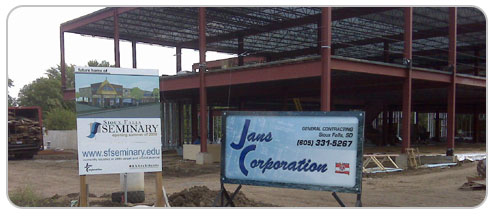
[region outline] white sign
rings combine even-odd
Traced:
[[[360,125],[364,116],[363,113],[353,112],[353,115],[328,115],[328,113],[319,115],[306,115],[294,112],[290,113],[284,112],[280,116],[276,111],[274,115],[259,114],[263,112],[251,112],[255,114],[236,112],[230,112],[226,116],[223,168],[223,177],[227,183],[240,183],[269,186],[273,184],[284,187],[296,187],[309,189],[321,187],[336,188],[347,188],[352,191],[360,190],[361,160],[357,158],[362,154],[362,133]]]
[[[159,97],[159,79],[157,70],[122,69],[118,68],[106,68],[76,67],[75,79],[76,83],[76,99],[79,175],[143,172],[162,171],[160,110]]]

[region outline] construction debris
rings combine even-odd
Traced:
[[[459,189],[462,190],[486,190],[486,179],[479,177],[467,177],[467,182],[462,185]]]
[[[364,160],[363,165],[363,173],[374,173],[387,172],[391,172],[402,171],[394,161],[391,157],[397,157],[398,155],[383,154],[379,154],[375,155],[369,154],[370,155],[365,155],[363,156]],[[373,163],[377,167],[372,167]]]
[[[170,207],[211,207],[215,199],[219,194],[219,191],[214,191],[205,186],[194,186],[194,187],[182,190],[169,196]],[[270,207],[275,205],[258,202],[247,198],[242,191],[235,196],[234,201],[234,205],[241,207]]]
[[[484,160],[480,160],[477,165],[477,172],[478,176],[479,176],[484,179],[485,177],[486,179],[486,159],[482,159]]]
[[[437,164],[425,164],[420,166],[420,168],[445,168],[451,166],[455,166],[458,164],[456,163],[439,163]]]
[[[482,160],[478,161],[477,168],[477,176],[471,177],[466,177],[467,181],[467,182],[462,185],[459,189],[464,190],[486,190],[486,158]]]

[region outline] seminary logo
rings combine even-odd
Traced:
[[[89,165],[89,164],[88,162],[84,168],[86,169],[86,172],[89,172],[89,168],[90,168],[94,165]]]
[[[95,135],[98,131],[98,127],[102,124],[98,122],[93,122],[95,123],[91,123],[90,126],[90,134],[86,137],[90,138],[94,138]]]
[[[311,162],[311,159],[307,159],[305,158],[298,161],[290,161],[280,160],[274,161],[271,157],[265,160],[261,159],[253,159],[248,165],[252,168],[259,168],[262,174],[264,174],[266,170],[278,170],[278,169],[295,172],[319,172],[324,173],[328,170],[326,162],[319,164],[315,162]],[[264,133],[260,133],[252,132],[248,134],[249,129],[251,120],[250,119],[246,119],[244,124],[239,142],[237,144],[233,142],[229,145],[235,150],[242,150],[239,157],[239,168],[244,176],[248,176],[249,171],[247,169],[245,163],[246,156],[248,153],[256,150],[256,144],[249,145],[243,149],[246,141],[253,143],[257,143],[261,145],[262,142],[269,143],[272,141],[272,132]]]

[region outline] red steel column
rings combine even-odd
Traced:
[[[243,66],[244,64],[244,39],[242,36],[238,38],[238,66]]]
[[[119,41],[120,43],[119,36],[119,28],[118,13],[116,8],[114,11],[114,53],[115,63],[115,67],[120,67],[120,52]]]
[[[479,106],[475,106],[474,108],[473,117],[473,131],[472,135],[473,137],[473,141],[474,143],[478,143],[479,141],[479,112],[477,108]]]
[[[137,62],[136,47],[136,41],[132,41],[132,60],[133,68],[137,68]]]
[[[178,109],[178,123],[179,145],[182,146],[183,144],[183,132],[182,128],[183,128],[184,117],[183,108],[183,104],[180,102],[177,103]]]
[[[479,66],[480,51],[479,48],[476,48],[474,53],[475,57],[474,68],[474,74],[475,76],[479,76],[480,69]]]
[[[407,76],[404,81],[403,86],[402,116],[402,153],[405,153],[405,149],[410,147],[410,136],[411,114],[411,103],[412,81],[412,75],[411,77],[412,69],[411,67],[412,63],[412,30],[413,8],[409,7],[404,9],[404,16],[405,20],[404,27],[404,58],[407,65]]]
[[[181,63],[182,65],[181,56],[181,49],[183,48],[179,47],[176,47],[176,71],[177,73],[181,71],[182,70]]]
[[[321,17],[321,48],[320,46],[321,54],[322,67],[321,76],[321,91],[320,95],[321,107],[321,111],[331,111],[331,66],[330,68],[331,62],[331,7],[323,7]]]
[[[386,106],[384,106],[384,108],[382,118],[382,141],[381,145],[384,146],[388,144],[388,136],[389,138],[388,131],[388,117],[389,113]]]
[[[61,70],[61,85],[63,90],[67,89],[66,88],[66,75],[65,58],[65,48],[64,37],[64,33],[61,28],[60,31],[60,50],[61,60],[60,64]]]
[[[205,85],[205,75],[204,75],[206,68],[206,11],[205,7],[199,7],[199,49],[200,65],[199,69],[200,83],[200,125],[201,147],[201,152],[207,152],[207,128],[206,115],[207,97]]]
[[[441,123],[439,112],[440,111],[436,111],[435,120],[435,139],[436,141],[440,141],[441,132],[440,121]]]
[[[390,61],[390,52],[389,43],[388,41],[384,41],[383,46],[384,44],[383,56],[384,58],[384,62],[389,63]]]
[[[449,57],[448,61],[449,63],[449,67],[452,73],[451,82],[448,91],[448,107],[447,130],[447,147],[446,156],[453,156],[454,149],[455,129],[455,116],[456,94],[456,46],[457,24],[457,10],[454,6],[449,9]]]
[[[209,139],[213,142],[214,141],[213,138],[214,130],[213,126],[214,128],[213,114],[213,110],[211,106],[209,107],[208,122],[208,135]]]
[[[191,124],[192,142],[193,142],[197,139],[198,135],[198,116],[197,103],[196,99],[193,99],[193,101],[191,105]]]

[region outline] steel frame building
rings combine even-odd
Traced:
[[[288,102],[293,98],[300,98],[306,110],[319,110],[323,111],[359,109],[366,111],[366,127],[381,113],[384,137],[389,132],[392,111],[402,111],[401,133],[403,153],[411,144],[411,117],[413,112],[439,113],[447,113],[447,155],[453,155],[455,134],[455,115],[459,113],[473,114],[474,140],[479,140],[479,113],[486,113],[486,23],[484,14],[476,8],[462,7],[417,7],[413,8],[355,7],[199,7],[139,7],[135,8],[106,8],[61,24],[60,35],[61,65],[65,65],[64,36],[66,32],[114,39],[115,66],[120,67],[119,40],[132,42],[133,67],[137,67],[136,56],[136,43],[153,44],[176,48],[177,72],[181,71],[181,49],[199,49],[199,72],[160,77],[161,101],[172,101],[181,104],[179,111],[183,113],[182,104],[192,104],[192,137],[198,137],[197,106],[199,102],[199,134],[201,138],[201,152],[207,152],[207,106],[239,110],[289,110]],[[208,68],[206,60],[206,51],[213,51],[237,54],[236,66],[225,68]],[[75,93],[65,82],[65,67],[61,67],[64,98],[73,98]],[[244,58],[264,59],[262,63],[244,65]]]

